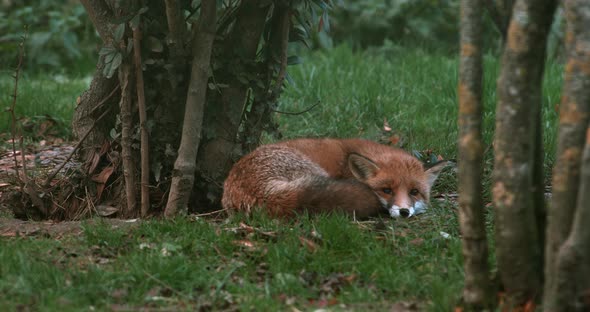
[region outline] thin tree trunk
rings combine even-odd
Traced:
[[[547,37],[556,5],[555,0],[518,0],[515,4],[509,28],[506,45],[502,60],[502,68],[498,84],[498,103],[496,115],[496,133],[494,145],[495,156],[493,193],[496,221],[496,247],[500,278],[506,290],[506,307],[519,306],[534,300],[542,291],[542,249],[537,224],[534,194],[530,192],[534,188],[535,154],[540,148],[535,146],[537,124],[542,101],[541,90]]]
[[[166,13],[168,25],[169,34],[168,39],[168,44],[171,51],[170,54],[172,59],[177,61],[182,61],[185,54],[184,49],[184,39],[186,31],[186,28],[180,7],[178,1],[172,0],[165,0],[166,9]]]
[[[461,5],[461,55],[459,73],[459,206],[459,215],[462,238],[465,278],[463,293],[463,300],[466,306],[473,308],[482,308],[490,304],[490,281],[488,277],[488,253],[482,193],[482,171],[483,145],[481,135],[482,113],[482,83],[483,71],[481,45],[482,41],[481,35],[483,26],[481,14],[483,10],[482,0],[462,0]]]
[[[132,104],[133,84],[131,64],[124,62],[119,69],[119,78],[121,86],[120,111],[121,127],[121,150],[123,175],[125,180],[125,190],[126,206],[120,215],[127,217],[137,216],[136,205],[137,201],[135,179],[136,175],[135,168],[135,163],[132,150],[133,122]]]
[[[216,0],[202,0],[198,26],[193,39],[193,56],[191,72],[191,78],[188,89],[185,111],[182,136],[177,158],[174,167],[174,172],[167,204],[165,210],[165,215],[170,218],[186,207],[193,186],[197,154],[201,136],[209,70],[212,47],[216,31]]]
[[[147,114],[144,87],[144,83],[141,56],[141,24],[133,28],[134,63],[136,82],[137,100],[140,124],[140,144],[141,166],[141,216],[146,217],[149,210],[150,203],[149,198],[149,179],[150,175],[149,158],[149,138],[147,126]]]
[[[575,216],[571,232],[564,244],[560,247],[556,263],[556,274],[554,278],[555,286],[555,293],[552,292],[550,296],[555,296],[549,302],[558,304],[546,307],[546,311],[590,311],[590,226],[590,200],[590,125],[586,132],[586,140],[581,167],[580,189],[585,191],[578,192]],[[590,65],[590,62],[586,62],[586,66]],[[587,56],[590,51],[586,50]]]
[[[514,4],[515,0],[485,0],[488,12],[498,31],[501,33],[503,41],[504,43],[506,40],[509,24],[511,17],[512,11]]]
[[[244,152],[249,152],[258,147],[262,133],[268,127],[271,122],[271,113],[281,93],[285,78],[287,73],[289,33],[291,25],[291,9],[289,5],[278,5],[274,8],[273,17],[272,30],[270,40],[272,54],[266,63],[269,80],[275,79],[274,85],[269,81],[269,89],[259,98],[254,100],[244,126],[244,137],[246,138],[244,146]],[[275,76],[274,72],[277,65],[279,66],[278,72]]]
[[[557,311],[571,303],[565,293],[568,287],[557,280],[557,263],[566,264],[565,259],[571,256],[564,256],[565,260],[557,261],[559,253],[571,253],[576,249],[570,245],[577,242],[566,240],[570,234],[575,215],[579,214],[576,210],[581,208],[579,198],[585,194],[589,193],[588,185],[584,186],[580,181],[580,172],[583,142],[586,129],[590,119],[590,80],[588,68],[590,68],[590,52],[588,34],[588,26],[590,22],[590,5],[585,1],[570,0],[565,2],[565,16],[567,20],[566,47],[568,55],[568,61],[565,70],[565,78],[560,109],[560,119],[557,154],[557,160],[553,171],[552,192],[552,203],[548,212],[547,240],[545,255],[545,269],[546,283],[543,303],[546,311]],[[585,206],[590,207],[587,200]],[[576,207],[576,198],[579,199]],[[575,282],[571,281],[572,287]]]
[[[241,82],[235,76],[231,76],[225,81],[216,80],[229,86],[222,90],[219,106],[207,110],[208,120],[206,127],[217,135],[202,146],[202,151],[199,156],[198,165],[199,171],[205,176],[207,180],[221,186],[231,166],[236,147],[236,140],[245,107],[249,85]],[[264,1],[259,0],[255,1],[243,1],[238,9],[236,20],[228,40],[225,44],[228,48],[226,50],[236,54],[244,65],[251,64],[256,60],[256,56],[270,6],[266,5]]]

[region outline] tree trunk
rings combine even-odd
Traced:
[[[545,311],[590,311],[590,227],[587,226],[590,222],[590,183],[590,125],[586,132],[586,140],[581,167],[582,172],[580,182],[580,187],[583,191],[578,193],[575,215],[571,232],[564,244],[560,247],[556,263],[556,269],[554,279],[555,286],[548,296],[548,303],[555,304],[546,306]],[[586,61],[585,66],[590,65],[590,62]],[[586,49],[586,55],[590,52]]]
[[[534,187],[535,155],[541,147],[535,147],[537,125],[542,102],[541,90],[547,37],[556,5],[554,0],[519,0],[515,3],[502,62],[502,68],[498,84],[498,102],[496,116],[496,133],[494,145],[495,159],[493,178],[493,195],[496,219],[496,227],[497,257],[500,276],[507,297],[505,302],[508,308],[525,304],[540,295],[542,288],[542,267],[541,263],[542,249],[536,217],[535,196],[531,191]]]
[[[78,104],[74,112],[72,127],[73,132],[79,139],[90,130],[89,134],[86,138],[82,148],[80,149],[82,157],[87,163],[91,162],[96,150],[100,149],[107,138],[108,130],[114,126],[115,122],[113,117],[117,114],[115,110],[109,115],[102,119],[97,121],[97,116],[101,115],[106,109],[106,107],[113,106],[119,101],[119,94],[102,103],[102,100],[107,98],[118,85],[118,80],[115,78],[107,78],[102,74],[105,66],[104,62],[101,57],[98,62],[94,76],[90,86],[88,90],[84,92],[78,100]],[[115,18],[109,7],[102,1],[80,0],[87,12],[104,45],[113,45],[112,32],[108,26],[108,20]]]
[[[276,5],[273,11],[272,28],[273,30],[270,35],[269,50],[270,52],[265,63],[267,72],[266,85],[270,88],[262,90],[264,94],[259,94],[253,102],[248,117],[244,122],[244,137],[248,138],[243,145],[243,152],[247,153],[256,148],[259,144],[260,138],[264,130],[269,130],[273,127],[271,117],[272,112],[276,107],[277,101],[282,89],[286,75],[288,56],[289,33],[291,26],[291,8],[288,4]],[[275,82],[271,80],[276,77]],[[278,72],[274,69],[278,67]]]
[[[482,113],[482,87],[483,71],[481,46],[482,40],[481,35],[483,26],[481,15],[483,1],[469,0],[462,0],[461,5],[461,55],[459,73],[459,171],[458,175],[459,185],[459,216],[462,238],[465,278],[463,293],[463,300],[466,306],[472,309],[482,309],[490,304],[490,281],[488,277],[488,253],[484,212],[484,207],[482,199],[482,171],[483,145],[481,135]]]
[[[488,12],[497,29],[502,35],[503,42],[505,42],[507,37],[508,28],[515,0],[485,0]]]
[[[218,105],[208,105],[206,109],[206,119],[205,128],[210,129],[209,133],[215,134],[202,147],[198,157],[197,167],[207,184],[214,185],[215,189],[210,191],[207,198],[214,198],[213,202],[219,202],[222,184],[233,163],[235,156],[241,156],[241,152],[235,150],[240,147],[236,144],[238,132],[248,100],[248,95],[249,84],[243,81],[236,71],[234,70],[225,77],[216,77],[216,82],[228,86],[218,90],[222,94],[214,101]],[[236,20],[228,39],[224,43],[225,58],[235,60],[237,66],[251,68],[255,62],[260,41],[270,6],[266,5],[266,1],[258,0],[244,1],[239,6]]]
[[[590,77],[588,69],[590,65],[590,53],[588,33],[588,26],[590,22],[590,5],[585,1],[570,0],[565,2],[565,16],[567,20],[566,47],[568,55],[568,61],[565,70],[565,78],[560,109],[560,119],[557,154],[557,160],[553,171],[552,192],[552,204],[548,212],[547,240],[545,258],[545,272],[546,280],[544,300],[544,306],[546,311],[558,311],[576,302],[571,296],[576,286],[575,279],[570,281],[571,288],[564,282],[565,269],[564,265],[570,261],[576,261],[572,258],[579,246],[578,235],[571,232],[573,221],[579,224],[580,220],[574,221],[574,216],[578,217],[583,206],[590,207],[587,201],[580,201],[581,197],[586,196],[589,192],[588,184],[580,183],[580,173],[582,152],[584,137],[590,118]],[[579,265],[571,268],[572,272],[583,273],[577,269],[582,269]],[[586,271],[586,276],[588,281],[590,274]]]
[[[120,214],[123,217],[137,217],[136,202],[136,171],[134,158],[134,154],[132,150],[133,132],[134,127],[132,105],[135,81],[132,77],[131,64],[123,63],[119,69],[119,80],[121,83],[121,92],[119,110],[120,110],[121,130],[121,148],[122,168],[125,185],[126,203]]]
[[[182,136],[177,158],[174,167],[174,171],[165,213],[167,217],[175,216],[179,210],[185,210],[193,186],[198,148],[200,143],[205,105],[211,53],[215,36],[216,16],[216,0],[202,0],[199,22],[193,41],[193,55],[191,74],[186,102]]]

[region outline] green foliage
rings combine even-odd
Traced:
[[[10,1],[0,4],[0,69],[6,69],[14,66],[18,51],[17,46],[23,36],[27,35],[26,46],[26,56],[27,68],[38,70],[45,68],[53,68],[64,67],[81,58],[93,58],[94,49],[92,45],[98,41],[93,28],[87,17],[84,8],[76,1],[62,1],[42,0],[40,1]]]
[[[355,48],[379,47],[383,45],[413,47],[424,47],[445,52],[454,51],[458,49],[460,0],[340,0],[336,2],[329,14],[331,18],[331,25],[330,30],[327,34],[321,33],[314,38],[320,47],[331,47],[345,42]],[[500,44],[500,36],[493,23],[483,11],[485,24],[483,36],[485,49],[496,50]]]
[[[448,45],[455,45],[458,41],[458,25],[459,1],[455,0],[359,0],[344,0],[335,6],[332,15],[332,29],[331,33],[336,42],[347,41],[361,47],[382,45],[385,39],[396,42],[405,41],[419,42],[426,41]]]

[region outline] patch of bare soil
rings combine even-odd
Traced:
[[[65,221],[61,222],[47,221],[42,222],[34,221],[25,221],[12,218],[0,218],[0,237],[49,237],[59,239],[68,236],[78,235],[82,234],[83,230],[81,221]],[[112,229],[119,228],[132,228],[137,226],[141,222],[136,219],[125,220],[119,219],[106,219],[100,219],[101,222],[105,222],[111,225]],[[83,222],[86,224],[93,224],[99,221],[96,219],[91,219]]]

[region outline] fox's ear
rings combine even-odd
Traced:
[[[446,160],[445,161],[441,161],[435,164],[431,167],[426,170],[427,176],[427,182],[430,188],[432,186],[438,177],[441,171],[448,166],[455,166],[455,162]]]
[[[356,179],[363,181],[375,175],[380,168],[371,160],[365,157],[358,154],[350,154],[348,158],[348,165],[350,170]]]

